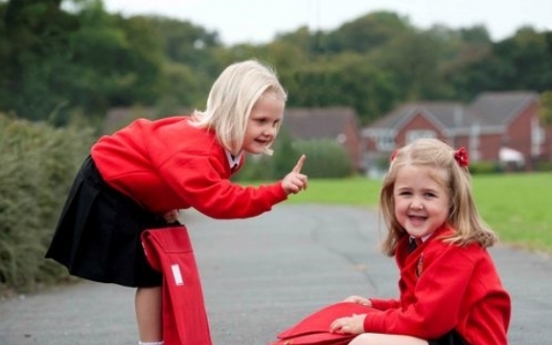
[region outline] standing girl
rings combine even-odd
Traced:
[[[388,256],[394,256],[400,272],[399,286],[400,299],[382,299],[351,296],[346,301],[368,305],[378,310],[367,314],[336,319],[331,325],[330,331],[338,333],[360,334],[349,345],[506,345],[511,311],[510,297],[503,287],[495,266],[486,248],[494,244],[497,239],[492,230],[487,227],[477,212],[471,192],[467,152],[462,148],[456,151],[437,139],[421,139],[393,153],[390,168],[384,180],[380,196],[381,212],[389,232],[382,246]]]
[[[300,173],[305,157],[300,158],[295,168],[279,182],[257,187],[245,187],[232,183],[229,179],[244,163],[245,153],[272,153],[271,148],[282,122],[286,95],[273,70],[257,61],[250,60],[233,64],[226,68],[214,83],[209,94],[205,111],[196,111],[190,116],[178,116],[152,121],[140,119],[112,135],[104,136],[92,146],[90,155],[85,161],[74,182],[46,257],[51,258],[66,266],[72,275],[99,282],[116,284],[136,288],[135,308],[140,339],[140,344],[162,345],[161,285],[163,277],[147,263],[139,235],[146,229],[163,227],[176,220],[177,210],[192,207],[210,217],[222,219],[253,217],[270,210],[272,206],[287,199],[287,195],[299,192],[307,188],[307,176]]]

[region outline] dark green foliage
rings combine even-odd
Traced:
[[[330,33],[322,38],[324,45],[328,51],[335,53],[341,53],[348,51],[362,53],[368,53],[384,46],[389,43],[392,39],[413,29],[406,18],[402,18],[394,13],[381,11],[367,14],[344,24],[336,30]]]
[[[494,77],[500,82],[499,88],[506,90],[516,89],[521,90],[529,89],[540,92],[552,89],[552,56],[547,46],[546,35],[537,32],[529,27],[518,29],[514,36],[498,43],[494,47],[495,56],[498,58],[498,62],[502,67]]]
[[[0,3],[0,111],[14,113],[20,117],[36,120],[50,119],[56,125],[66,124],[74,112],[80,112],[92,121],[103,118],[108,109],[121,106],[157,107],[167,113],[182,109],[203,108],[211,84],[225,66],[238,60],[256,58],[274,65],[289,96],[288,107],[350,106],[355,109],[363,124],[375,121],[403,102],[423,100],[455,100],[467,102],[482,91],[524,89],[542,92],[552,87],[552,35],[548,32],[540,33],[530,27],[522,28],[512,37],[500,42],[492,42],[485,27],[477,26],[453,30],[443,26],[422,30],[415,27],[405,18],[391,12],[376,12],[363,14],[331,31],[310,31],[308,27],[302,27],[293,32],[279,34],[273,42],[259,45],[243,44],[227,47],[220,42],[218,34],[188,21],[156,16],[125,16],[107,13],[101,1],[91,0],[71,1],[72,11],[60,7],[61,0],[12,0]]]
[[[393,75],[383,70],[374,68],[371,64],[369,59],[358,54],[343,54],[334,59],[313,65],[296,68],[293,75],[286,75],[282,80],[289,90],[289,107],[315,107],[348,106],[355,109],[363,123],[367,123],[376,119],[391,108],[398,95],[396,87],[392,83]]]
[[[273,157],[271,158],[272,176],[275,178],[282,178],[292,170],[295,166],[301,154],[294,148],[292,139],[286,131],[283,128],[279,133],[277,142],[275,146],[275,151]]]
[[[63,72],[69,60],[67,53],[70,33],[78,29],[80,22],[72,15],[60,9],[60,1],[56,0],[31,1],[26,0],[10,1],[5,5],[0,4],[0,14],[3,14],[0,20],[0,62],[1,69],[0,76],[0,110],[14,111],[21,116],[36,120],[44,119],[44,114],[48,115],[65,104],[66,99],[59,91],[65,87]]]
[[[47,283],[65,275],[60,266],[47,261],[43,258],[48,244],[53,234],[54,227],[77,168],[84,158],[92,141],[92,131],[71,127],[56,129],[43,123],[33,123],[21,120],[11,119],[0,113],[0,196],[0,271],[0,287],[22,290],[31,290],[41,283]]]
[[[301,172],[306,174],[310,178],[340,178],[353,176],[355,172],[351,161],[345,148],[333,141],[329,140],[292,141],[288,138],[282,138],[278,137],[278,144],[275,148],[274,157],[260,156],[249,157],[247,163],[234,178],[237,181],[268,181],[281,179],[293,169],[301,155],[305,154],[307,158]]]
[[[548,90],[550,91],[546,91],[541,94],[541,108],[539,112],[539,117],[543,124],[548,125],[552,125],[552,90]]]
[[[248,155],[245,164],[238,173],[232,177],[232,181],[238,182],[245,181],[267,181],[272,180],[272,173],[270,163],[271,165],[270,157]]]
[[[485,174],[490,174],[499,173],[503,172],[503,168],[498,164],[493,162],[478,162],[474,163],[469,164],[469,170],[472,175]]]
[[[536,170],[542,172],[552,172],[552,162],[542,161],[541,161],[537,163]]]
[[[294,143],[294,149],[299,152],[308,156],[302,171],[311,178],[337,178],[350,177],[354,175],[354,169],[351,161],[345,148],[336,142],[329,140],[311,140],[307,141],[298,141]]]
[[[261,155],[247,157],[247,161],[243,168],[238,172],[234,179],[238,181],[251,181],[274,180],[281,179],[292,170],[301,155],[294,149],[292,139],[283,128],[279,133],[278,138],[273,147],[274,153],[272,157]]]

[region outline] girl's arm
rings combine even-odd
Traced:
[[[180,152],[160,166],[160,172],[163,178],[182,199],[189,205],[207,216],[220,219],[246,218],[256,216],[272,209],[274,205],[287,199],[289,193],[298,192],[306,188],[307,178],[299,172],[304,158],[300,159],[297,166],[282,181],[258,186],[242,186],[229,180],[230,172],[226,158],[208,155],[203,152],[197,154],[186,152]]]

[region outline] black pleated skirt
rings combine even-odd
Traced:
[[[442,337],[440,339],[428,341],[428,345],[469,345],[457,331],[453,330]]]
[[[96,168],[92,159],[88,157],[83,164],[75,179],[62,212],[54,235],[46,256],[66,266],[71,275],[98,282],[111,283],[132,287],[145,287],[160,286],[163,281],[160,273],[151,268],[147,262],[141,242],[140,235],[144,230],[168,226],[164,219],[146,210],[133,200],[107,185]]]

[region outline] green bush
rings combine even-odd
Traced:
[[[77,169],[86,155],[93,139],[93,131],[89,129],[80,129],[73,127],[55,128],[44,123],[36,123],[10,118],[0,113],[0,196],[0,271],[0,288],[26,291],[35,289],[37,284],[53,282],[63,277],[65,272],[57,265],[44,259],[44,254],[51,239],[58,216]]]
[[[282,129],[274,146],[274,154],[272,157],[264,155],[258,155],[254,156],[250,155],[247,158],[247,162],[232,180],[239,181],[260,181],[277,180],[282,178],[292,170],[301,155],[294,149],[292,139],[286,131]]]
[[[252,156],[248,157],[247,163],[233,179],[236,181],[259,181],[276,180],[282,178],[293,169],[302,153],[307,156],[302,172],[313,178],[340,178],[354,176],[354,169],[351,161],[345,148],[333,141],[327,140],[293,141],[284,134],[279,137],[274,149],[275,152],[273,157],[261,156]]]
[[[240,170],[237,174],[232,177],[232,181],[265,181],[272,180],[273,173],[272,172],[272,164],[271,157],[257,156],[248,155],[246,159],[246,163]]]
[[[300,154],[305,154],[307,157],[303,171],[307,175],[312,178],[340,178],[354,176],[354,170],[353,165],[345,148],[334,141],[328,140],[310,140],[308,141],[298,141],[294,143],[293,148]]]
[[[537,169],[535,170],[542,172],[552,172],[552,162],[544,161],[539,161],[537,165]]]
[[[469,168],[469,170],[472,175],[485,174],[493,174],[500,173],[502,172],[502,168],[497,164],[493,162],[477,162],[473,163],[470,163]]]

